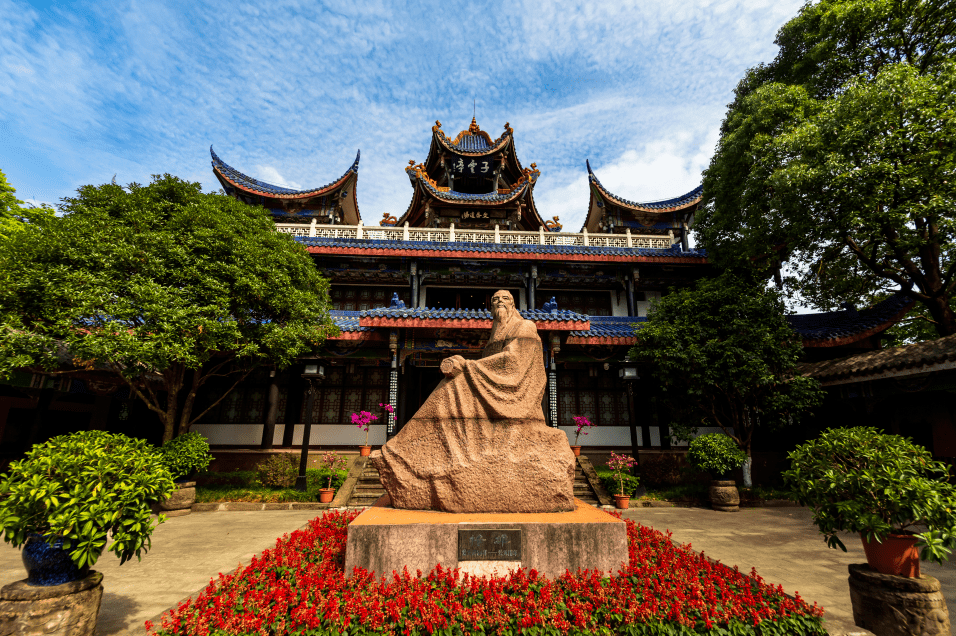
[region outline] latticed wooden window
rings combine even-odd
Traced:
[[[351,413],[366,410],[378,416],[378,404],[385,401],[387,374],[386,370],[374,368],[358,368],[349,374],[339,367],[333,367],[320,387],[316,396],[311,422],[317,424],[351,424]],[[303,398],[303,416],[307,401]]]
[[[588,370],[564,370],[558,372],[558,398],[559,408],[558,418],[560,426],[574,426],[573,416],[586,416],[594,425],[609,426],[624,426],[629,424],[627,404],[626,388],[621,380],[613,376],[611,372],[602,370],[597,377],[591,376]]]

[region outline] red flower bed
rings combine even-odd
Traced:
[[[446,635],[483,634],[618,634],[823,635],[822,608],[786,596],[780,586],[766,585],[753,569],[750,577],[693,553],[688,546],[674,547],[668,536],[628,520],[629,562],[614,578],[587,571],[565,575],[553,581],[539,577],[537,572],[520,570],[507,577],[477,578],[438,566],[426,576],[392,573],[390,580],[374,578],[361,568],[347,581],[343,569],[348,523],[360,513],[332,511],[311,521],[307,530],[296,531],[244,567],[211,583],[198,597],[163,616],[161,629],[146,622],[147,633],[154,636],[249,634],[273,635],[290,634],[435,634]]]

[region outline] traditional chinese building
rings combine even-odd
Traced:
[[[365,409],[377,413],[379,403],[389,402],[396,408],[393,421],[372,431],[371,443],[380,444],[412,415],[441,379],[440,361],[451,354],[479,357],[491,325],[489,298],[497,289],[510,289],[523,315],[536,323],[545,346],[549,383],[543,406],[550,424],[572,431],[574,415],[585,415],[598,426],[581,443],[604,448],[630,448],[632,420],[640,445],[667,446],[652,399],[628,392],[621,364],[633,340],[633,324],[646,318],[648,304],[672,286],[687,285],[709,271],[704,252],[687,247],[686,233],[700,200],[700,188],[665,202],[632,203],[607,191],[587,163],[591,191],[587,219],[578,232],[565,232],[556,217],[545,222],[533,199],[540,171],[534,162],[526,168],[517,155],[513,129],[507,124],[495,140],[474,121],[452,138],[436,121],[427,157],[404,168],[412,186],[409,204],[401,218],[386,215],[375,225],[364,223],[355,200],[359,159],[338,179],[324,187],[299,192],[271,185],[242,174],[212,153],[213,170],[228,194],[271,210],[279,231],[293,234],[313,254],[317,267],[330,279],[333,316],[342,334],[329,340],[318,361],[325,373],[311,414],[304,413],[302,364],[278,374],[279,402],[275,422],[265,422],[268,380],[263,377],[236,390],[197,427],[215,445],[291,447],[302,443],[302,421],[311,420],[311,445],[355,448],[365,437],[350,421],[350,414]]]
[[[450,138],[436,121],[427,157],[404,167],[412,189],[405,213],[365,224],[357,203],[359,158],[326,186],[297,191],[263,182],[230,167],[210,148],[213,172],[227,194],[270,210],[278,231],[291,234],[308,249],[321,273],[331,281],[332,315],[341,332],[314,357],[275,373],[261,367],[194,426],[221,453],[229,449],[289,449],[301,446],[305,421],[310,423],[310,446],[353,450],[365,437],[351,422],[351,413],[364,410],[379,414],[379,403],[392,403],[396,414],[371,430],[370,444],[382,444],[402,427],[441,380],[440,361],[451,354],[479,357],[491,325],[489,298],[498,289],[510,289],[523,316],[535,322],[544,345],[548,384],[542,406],[549,423],[573,435],[573,415],[586,415],[597,427],[579,441],[591,456],[638,447],[661,452],[670,449],[667,412],[657,402],[650,382],[624,358],[635,341],[634,326],[645,320],[650,303],[671,288],[685,286],[711,273],[704,250],[689,248],[688,235],[701,199],[701,187],[663,201],[631,202],[608,191],[586,161],[590,194],[585,221],[577,232],[565,231],[558,219],[539,212],[532,195],[541,171],[535,162],[524,167],[517,154],[511,126],[494,140],[473,119],[469,127]],[[0,388],[0,459],[18,456],[34,442],[74,430],[101,428],[160,441],[159,421],[125,389],[113,383],[73,378],[51,379],[22,373]],[[808,360],[830,359],[880,347],[880,334],[904,315],[912,303],[900,293],[872,308],[790,317],[803,341]],[[306,412],[306,382],[302,376],[308,363],[324,371],[310,413]],[[200,412],[227,388],[211,384],[196,404]],[[278,396],[273,410],[268,395]],[[755,475],[761,470],[755,453]]]

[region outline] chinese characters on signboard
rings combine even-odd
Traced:
[[[455,174],[469,176],[491,176],[494,172],[495,168],[494,161],[486,160],[481,158],[459,157],[453,160],[452,165],[452,170]]]
[[[461,216],[462,219],[489,219],[489,215],[488,211],[464,211]]]
[[[459,529],[459,550],[458,555],[459,561],[480,560],[521,560],[521,529],[484,529],[480,530],[472,529]]]

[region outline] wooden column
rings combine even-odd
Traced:
[[[282,443],[282,448],[291,448],[293,439],[294,426],[300,423],[302,406],[305,388],[305,382],[301,375],[304,370],[304,365],[298,364],[292,364],[289,369],[290,377],[287,395],[287,400],[285,418],[285,425]]]
[[[267,408],[265,413],[263,433],[260,448],[265,449],[272,449],[274,445],[274,438],[278,407],[279,397],[279,388],[277,382],[275,369],[269,372],[271,381],[268,391],[267,402]]]

